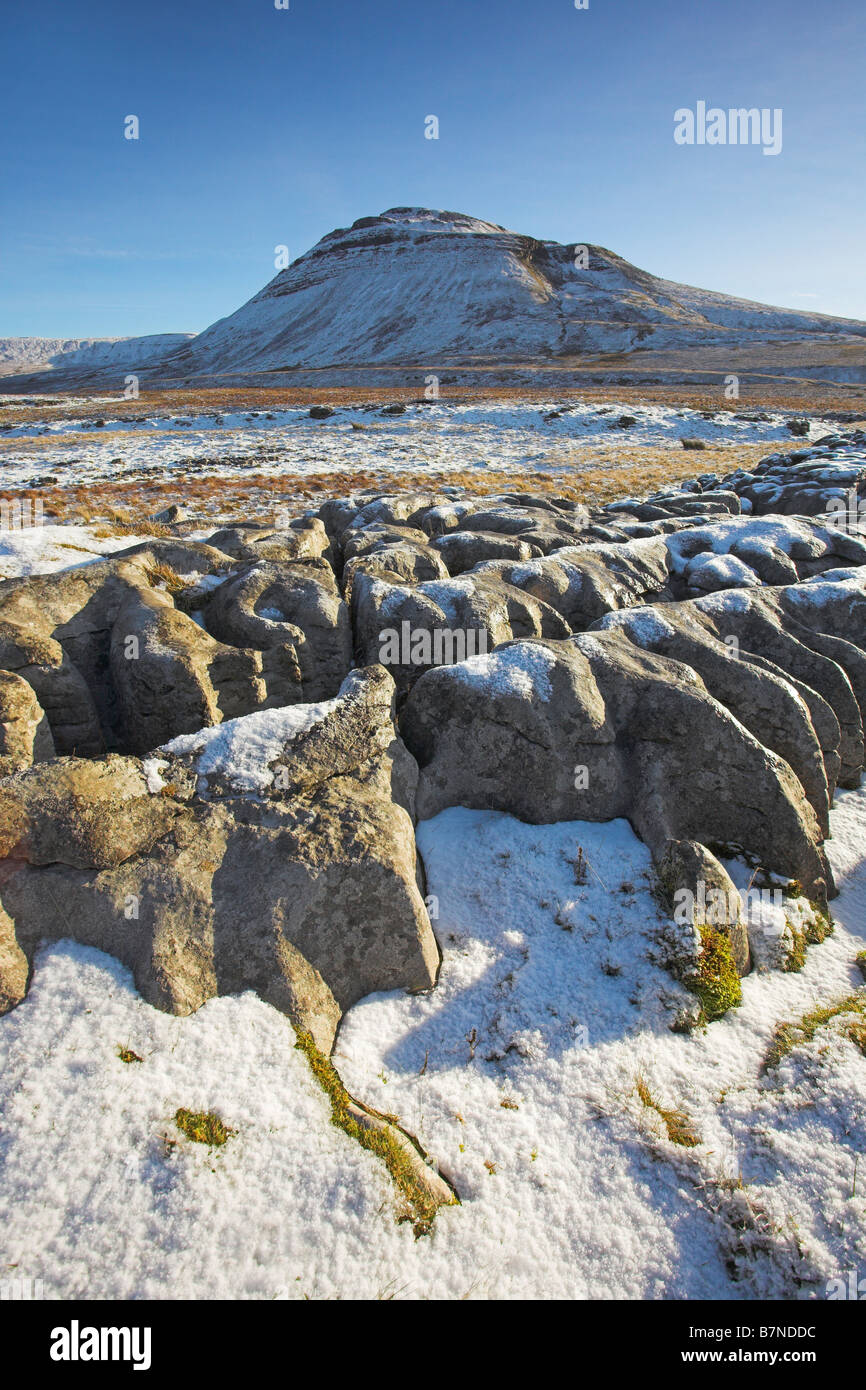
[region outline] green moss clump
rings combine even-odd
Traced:
[[[805,931],[801,931],[796,928],[790,919],[786,917],[786,923],[792,933],[793,944],[782,968],[785,973],[798,973],[804,968],[806,960],[806,954],[807,936]]]
[[[126,1064],[142,1063],[144,1059],[132,1050],[118,1045],[117,1050],[117,1054],[120,1060]]]
[[[806,923],[805,932],[805,938],[808,945],[820,944],[834,932],[834,927],[829,915],[821,910],[815,903],[811,903],[813,917]]]
[[[223,1146],[230,1136],[237,1133],[225,1125],[218,1115],[212,1112],[195,1112],[180,1107],[175,1113],[174,1119],[177,1126],[190,1140],[210,1146]]]
[[[859,952],[855,959],[858,967],[865,980],[866,978],[866,950]]]
[[[697,973],[687,977],[685,983],[700,1000],[704,1021],[711,1022],[723,1017],[731,1008],[738,1007],[742,1001],[741,983],[734,959],[730,940],[727,934],[717,928],[705,924],[697,926],[702,941]]]
[[[352,1099],[331,1062],[317,1047],[310,1033],[298,1030],[296,1046],[306,1057],[316,1080],[331,1102],[331,1122],[365,1148],[374,1153],[383,1161],[399,1191],[406,1201],[407,1209],[401,1220],[411,1220],[416,1237],[430,1233],[439,1204],[419,1180],[415,1167],[399,1140],[389,1130],[364,1126],[351,1111]]]

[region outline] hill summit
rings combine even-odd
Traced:
[[[772,307],[657,278],[602,246],[540,240],[461,213],[398,206],[331,232],[274,278],[235,313],[215,323],[166,359],[174,375],[328,367],[337,365],[535,363],[590,354],[744,344],[825,335],[866,335],[866,323]]]

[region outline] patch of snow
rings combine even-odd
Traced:
[[[820,527],[814,528],[798,521],[786,518],[754,518],[734,517],[697,527],[682,529],[665,537],[675,574],[682,574],[698,560],[699,556],[692,557],[696,541],[717,555],[725,555],[737,542],[747,542],[752,549],[771,555],[774,548],[789,556],[795,543],[811,539],[816,532],[826,540],[830,534]]]
[[[440,668],[464,683],[483,690],[493,695],[513,695],[528,699],[550,700],[552,693],[550,674],[556,665],[556,654],[548,648],[532,642],[519,642],[486,654],[476,655],[452,666]]]
[[[142,760],[142,770],[144,774],[149,792],[154,795],[160,792],[166,784],[162,776],[162,770],[169,765],[167,760],[150,757]]]
[[[98,527],[79,525],[51,525],[0,530],[0,575],[2,579],[55,572],[78,567],[153,538],[132,535],[97,537],[95,531]]]
[[[165,744],[159,751],[179,755],[196,754],[196,770],[201,778],[220,774],[239,790],[260,794],[273,783],[274,774],[270,767],[286,746],[326,717],[338,705],[338,697],[322,702],[258,711],[191,734],[181,735]]]
[[[0,1021],[0,1096],[4,1133],[0,1203],[4,1258],[56,1298],[588,1298],[793,1299],[825,1296],[826,1280],[862,1268],[864,1195],[853,1195],[854,1161],[864,1150],[865,1058],[832,1026],[767,1074],[760,1070],[777,1024],[850,992],[858,980],[853,957],[866,943],[866,790],[838,795],[829,850],[840,887],[834,936],[810,950],[802,973],[754,975],[743,980],[743,1005],[702,1034],[676,1035],[669,1027],[685,993],[656,962],[657,915],[649,854],[625,822],[529,826],[500,813],[450,809],[418,829],[429,889],[438,899],[443,963],[438,988],[425,995],[375,994],[348,1011],[333,1062],[353,1095],[400,1117],[457,1186],[462,1204],[439,1212],[431,1236],[415,1241],[409,1225],[397,1225],[395,1195],[382,1165],[335,1127],[285,1018],[251,994],[212,1000],[190,1018],[161,1014],[137,997],[127,971],[100,952],[63,942],[39,953],[28,999]],[[235,1132],[218,1151],[184,1141],[172,1122],[178,1106],[216,1111]],[[661,1104],[685,1111],[701,1141],[689,1150],[670,1143],[660,1119],[635,1094],[638,1075]],[[578,847],[588,865],[584,883],[574,883]],[[117,1047],[132,1048],[144,1061],[124,1066]]]
[[[675,630],[671,623],[664,617],[661,606],[649,605],[609,612],[599,623],[599,630],[622,629],[638,646],[649,647],[655,642],[662,641],[675,636]]]
[[[703,588],[718,587],[761,588],[761,582],[753,570],[741,560],[734,556],[702,553],[690,560],[685,569],[685,578],[692,587]]]
[[[701,610],[713,615],[736,614],[741,614],[748,611],[750,601],[748,596],[735,590],[727,590],[698,597],[694,601],[696,606]]]

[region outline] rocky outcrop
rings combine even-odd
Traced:
[[[238,560],[256,563],[265,560],[287,563],[302,559],[315,559],[329,556],[331,543],[321,519],[311,514],[288,521],[285,529],[276,530],[247,523],[221,529],[209,538],[208,544]]]
[[[805,447],[768,456],[759,462],[753,470],[740,469],[728,476],[724,485],[734,490],[754,515],[776,514],[802,516],[824,516],[843,513],[853,506],[854,515],[866,500],[866,434],[861,430],[844,435],[828,435]]]
[[[282,705],[300,700],[310,702],[334,696],[352,662],[352,636],[348,610],[341,597],[330,564],[319,558],[291,565],[268,561],[255,564],[217,587],[201,611],[206,630],[225,645],[260,650],[267,693],[260,705]]]
[[[352,590],[352,613],[358,659],[364,662],[379,662],[388,668],[403,693],[423,671],[489,650],[518,636],[533,635],[563,638],[570,634],[564,619],[549,605],[494,577],[475,572],[458,578],[415,585],[399,585],[365,575],[355,575]]]
[[[16,674],[30,685],[46,717],[57,753],[96,756],[109,750],[145,752],[172,736],[271,706],[317,700],[334,695],[352,663],[350,618],[329,562],[319,554],[291,561],[232,556],[209,545],[183,540],[155,540],[78,569],[0,582],[0,668]],[[314,550],[331,545],[318,517],[294,534],[310,537]]]
[[[655,855],[662,855],[670,839],[745,846],[778,870],[800,880],[817,900],[825,900],[833,884],[820,846],[822,827],[790,765],[751,735],[710,693],[691,667],[638,649],[617,632],[594,632],[559,643],[533,641],[508,644],[490,655],[425,673],[412,687],[401,726],[408,746],[419,762],[418,813],[426,818],[451,805],[502,810],[532,822],[627,817]]]
[[[671,839],[657,857],[658,886],[666,907],[675,916],[681,900],[685,923],[697,934],[711,917],[713,927],[724,931],[730,942],[733,959],[740,976],[746,975],[751,967],[751,949],[747,923],[744,916],[742,900],[730,876],[716,857],[704,846],[694,841]],[[682,950],[682,934],[669,933],[673,948],[668,959],[678,977],[687,978],[694,970],[700,950],[699,937],[688,942],[690,949]]]
[[[329,1051],[342,1011],[371,990],[430,988],[439,962],[415,855],[413,822],[455,805],[504,811],[530,822],[627,818],[649,847],[668,887],[733,889],[719,856],[743,853],[769,873],[794,879],[820,905],[835,891],[822,848],[835,790],[860,783],[866,710],[866,547],[858,534],[807,515],[754,519],[744,482],[708,474],[662,493],[591,510],[564,499],[522,491],[477,500],[457,493],[355,494],[266,528],[236,521],[202,542],[159,538],[77,569],[0,584],[0,1010],[22,999],[37,942],[64,936],[108,950],[129,965],[144,996],[161,1008],[187,1013],[215,994],[254,988]],[[739,971],[749,969],[749,938],[734,907],[723,921]]]
[[[48,722],[32,688],[25,680],[11,672],[0,670],[0,779],[54,755],[54,745]]]
[[[217,642],[188,616],[175,608],[169,596],[159,590],[138,589],[131,591],[118,612],[110,637],[109,668],[118,708],[122,746],[142,754],[176,734],[192,731],[253,710],[265,702],[269,693],[260,653]],[[280,692],[286,703],[300,697],[300,671],[290,652],[285,663],[285,677]]]
[[[761,641],[753,637],[751,646],[736,633],[748,637],[742,624],[730,623],[724,611],[715,619],[699,605],[690,602],[655,608],[639,608],[606,616],[597,626],[599,630],[619,631],[637,646],[684,663],[698,674],[713,697],[726,707],[761,743],[784,758],[796,773],[817,816],[823,833],[829,833],[829,807],[842,764],[839,752],[842,731],[831,709],[817,691],[795,679],[799,643],[768,616],[777,662],[760,657]],[[843,674],[829,662],[828,681],[840,695],[847,713],[859,722],[859,711],[853,710]],[[816,726],[826,733],[822,743]]]
[[[583,631],[607,611],[653,600],[662,601],[669,596],[668,583],[670,560],[666,544],[662,538],[647,538],[616,545],[590,543],[578,548],[563,548],[541,559],[515,565],[508,562],[490,562],[476,572],[487,579],[495,576],[546,604],[560,614],[572,632]]]
[[[110,952],[127,964],[146,1000],[173,1013],[189,1013],[214,995],[254,989],[329,1051],[340,1016],[355,1000],[375,990],[431,988],[439,956],[417,880],[411,807],[417,770],[395,732],[391,712],[393,684],[383,669],[352,673],[331,706],[293,710],[294,727],[280,727],[284,711],[254,715],[218,729],[218,748],[203,734],[192,748],[162,750],[156,761],[116,757],[94,761],[70,758],[5,779],[0,798],[0,831],[5,849],[0,890],[5,925],[0,936],[0,998],[12,1003],[22,994],[22,954],[30,960],[39,940],[67,937]],[[268,747],[267,719],[277,720]]]

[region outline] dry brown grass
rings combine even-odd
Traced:
[[[176,594],[184,590],[192,582],[179,575],[170,565],[160,562],[154,565],[145,567],[145,572],[151,584],[156,587],[163,586],[170,594]]]
[[[442,374],[441,401],[467,403],[499,400],[537,403],[586,401],[600,404],[621,403],[635,406],[657,404],[701,410],[737,412],[744,409],[801,411],[808,414],[860,410],[866,415],[866,387],[828,384],[817,389],[814,384],[779,378],[769,387],[763,382],[751,383],[746,375],[741,381],[740,400],[726,401],[720,387],[704,385],[636,385],[626,382],[611,387],[576,380],[580,373],[564,368],[561,381],[549,371],[547,383],[536,388],[503,384],[479,385],[471,374],[466,382],[445,383],[444,377],[459,376],[459,370],[450,368]],[[419,367],[408,386],[335,387],[331,386],[191,387],[145,390],[136,401],[105,391],[59,392],[55,401],[6,411],[0,408],[0,422],[22,424],[78,418],[84,413],[97,418],[126,419],[157,414],[221,413],[308,407],[316,403],[337,406],[381,405],[418,400],[423,394],[424,368]],[[70,405],[66,398],[73,395],[80,404]],[[111,437],[111,431],[98,430],[101,437]]]
[[[229,459],[215,462],[213,475],[183,476],[182,465],[164,476],[128,477],[91,484],[53,485],[19,494],[41,498],[47,514],[58,520],[110,525],[113,534],[168,535],[169,529],[147,520],[152,513],[179,501],[202,526],[227,518],[269,520],[278,506],[306,507],[326,498],[371,489],[379,491],[438,490],[448,485],[478,496],[517,490],[551,493],[596,507],[629,495],[643,496],[676,480],[704,472],[724,472],[753,464],[772,449],[771,444],[710,444],[698,454],[683,449],[678,439],[665,446],[635,447],[624,432],[608,442],[567,446],[560,440],[530,468],[386,470],[376,466],[335,471],[273,475],[264,460],[258,472],[243,471]],[[16,424],[45,419],[150,417],[162,414],[222,413],[328,404],[335,406],[381,405],[419,399],[419,384],[403,387],[234,387],[146,391],[138,400],[94,398],[92,405],[72,405],[60,395],[56,402],[0,415]],[[804,394],[797,383],[778,383],[771,393],[744,385],[741,400],[729,402],[706,387],[652,387],[575,385],[573,371],[562,385],[534,389],[472,383],[443,386],[443,402],[518,401],[529,404],[582,402],[645,405],[661,404],[716,412],[784,408],[806,412],[851,410],[866,391],[829,387],[816,401],[813,389]],[[27,453],[38,468],[40,452],[58,447],[57,435],[14,441],[0,434],[0,463],[5,453]],[[101,428],[62,437],[69,448],[114,439],[120,455],[127,435]],[[370,431],[386,422],[373,416]]]
[[[662,1118],[669,1140],[682,1147],[692,1148],[698,1146],[701,1142],[700,1136],[695,1129],[689,1116],[683,1111],[664,1107],[650,1089],[643,1076],[636,1077],[636,1089],[640,1100],[645,1107],[654,1111]]]
[[[383,492],[438,491],[445,486],[461,488],[474,497],[521,490],[556,495],[595,507],[629,495],[642,495],[699,472],[715,471],[721,474],[756,461],[767,452],[767,444],[708,447],[697,457],[678,447],[621,447],[608,459],[598,460],[598,450],[575,448],[567,467],[537,468],[398,471],[373,468],[273,475],[263,472],[155,480],[127,479],[96,484],[23,490],[21,497],[40,497],[48,520],[109,524],[116,534],[170,535],[170,528],[147,520],[150,515],[177,501],[202,525],[226,517],[272,519],[276,508],[286,505],[302,509],[330,497],[372,489]]]

